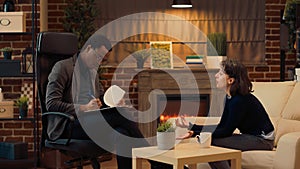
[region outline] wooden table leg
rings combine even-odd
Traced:
[[[177,164],[173,164],[173,169],[184,169],[184,165],[186,164],[179,162]],[[196,164],[190,164],[188,165],[189,169],[196,169]]]
[[[141,169],[142,167],[142,158],[133,157],[132,160],[133,169]]]
[[[231,169],[241,169],[241,157],[240,156],[234,159],[231,159]]]

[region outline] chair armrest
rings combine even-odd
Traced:
[[[277,146],[276,153],[274,161],[274,169],[296,169],[300,168],[300,160],[299,162],[300,156],[300,132],[294,132],[283,135],[281,138],[280,138]]]
[[[75,120],[75,117],[72,115],[60,112],[47,112],[42,114],[42,118],[43,132],[45,136],[45,139],[49,142],[55,144],[68,145],[71,139],[72,131],[73,127],[72,126]],[[63,142],[62,142],[58,140],[51,140],[48,135],[47,133],[48,121],[48,117],[50,117],[51,116],[58,116],[64,119],[66,119],[68,124],[69,124],[69,128],[71,129],[67,134],[68,136],[66,140],[68,140]]]
[[[46,116],[55,115],[61,116],[66,118],[70,120],[70,121],[74,121],[75,119],[76,118],[72,115],[60,112],[47,112],[42,114],[42,118],[45,118]]]

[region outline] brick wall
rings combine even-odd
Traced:
[[[264,65],[247,65],[251,79],[254,81],[280,81],[280,34],[279,36],[280,31],[279,26],[280,28],[280,10],[284,10],[286,0],[266,0],[266,32],[265,36],[266,40],[266,57],[265,61],[266,61]],[[61,31],[63,30],[61,22],[63,13],[62,11],[66,5],[67,0],[49,0],[49,31]],[[286,57],[286,71],[294,66],[295,60],[295,54],[288,54]],[[287,78],[287,72],[286,75]]]
[[[280,77],[280,42],[279,37],[280,15],[280,10],[284,8],[286,0],[266,0],[266,65],[248,65],[251,79],[255,81],[278,81]],[[48,10],[49,20],[48,18],[49,27],[48,25],[49,31],[63,31],[62,22],[63,14],[63,10],[66,5],[68,0],[49,0]],[[0,48],[6,46],[10,46],[15,49],[13,55],[14,59],[21,59],[21,54],[22,50],[26,47],[31,46],[31,35],[22,35],[18,36],[14,35],[0,35]],[[16,11],[20,10],[25,11],[27,15],[26,17],[27,31],[30,31],[31,27],[31,0],[17,0],[16,7]],[[295,54],[289,54],[286,58],[286,69],[293,67],[295,60]],[[1,5],[5,0],[0,0]],[[3,56],[1,54],[0,60]],[[37,6],[39,10],[39,5],[37,5]]]
[[[31,155],[33,151],[33,142],[34,138],[33,133],[33,125],[34,127],[33,119],[29,119],[7,120],[0,119],[0,141],[15,141],[28,142],[28,147],[30,154]],[[20,97],[21,93],[21,87],[23,83],[31,83],[32,81],[33,80],[27,77],[25,78],[12,78],[10,77],[6,78],[2,78],[1,76],[0,81],[0,87],[2,88],[3,94],[5,100],[13,100],[13,101]],[[14,119],[19,117],[19,111],[18,109],[15,105],[13,111],[14,115]],[[30,112],[28,114],[28,118],[32,118],[34,113]]]
[[[266,41],[266,64],[262,65],[247,65],[251,79],[254,81],[279,81],[280,77],[280,43],[279,38],[280,10],[284,8],[286,0],[266,0],[266,35],[265,33]],[[0,121],[0,126],[1,130],[0,135],[0,141],[16,140],[29,142],[30,151],[32,152],[33,138],[32,133],[33,133],[31,121],[22,121],[14,120],[12,121]],[[49,31],[63,31],[62,25],[61,23],[63,14],[63,10],[68,0],[48,0],[48,16],[49,14],[48,25]],[[13,57],[15,59],[21,59],[21,53],[23,49],[31,45],[31,35],[4,35],[0,34],[0,48],[6,46],[10,46],[14,48]],[[27,80],[23,78],[0,78],[0,85],[3,89],[5,98],[14,100],[19,97],[20,91],[20,85],[22,81]],[[16,0],[16,11],[24,10],[27,14],[26,18],[27,31],[30,31],[31,27],[31,0]],[[109,86],[114,72],[114,68],[108,68],[106,72],[102,75],[107,79],[102,81],[107,87]],[[286,69],[292,68],[295,62],[295,54],[290,54],[286,56]],[[132,88],[130,93],[131,100],[136,106],[137,102],[137,92]],[[134,78],[130,83],[132,87],[134,83],[138,83]],[[1,5],[5,0],[0,0]],[[15,109],[15,115],[17,115],[17,110]],[[1,54],[0,59],[4,58]],[[37,4],[38,9],[39,11],[39,4]]]
[[[249,67],[250,76],[253,80],[258,81],[278,81],[280,78],[280,22],[280,10],[284,10],[286,0],[266,0],[266,31],[265,35],[266,41],[266,65],[250,66]],[[286,59],[286,71],[294,66],[296,57],[295,54],[287,54]],[[286,75],[287,78],[287,72]]]

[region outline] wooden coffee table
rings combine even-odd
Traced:
[[[231,169],[241,169],[241,151],[232,149],[218,147],[212,146],[209,148],[200,148],[199,143],[181,143],[176,145],[174,149],[170,150],[159,150],[156,146],[137,148],[133,148],[132,152],[133,158],[133,169],[142,169],[142,159],[146,159],[165,163],[173,165],[173,169],[183,169],[185,164],[189,165],[189,169],[196,169],[196,164],[199,163],[218,161],[225,160],[231,160]]]

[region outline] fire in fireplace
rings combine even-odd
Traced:
[[[159,117],[158,122],[166,121],[167,120],[172,117],[177,117],[178,115],[191,116],[207,116],[209,111],[209,101],[210,99],[208,94],[181,94],[183,95],[177,94],[167,94],[166,97],[163,93],[162,95],[157,95],[157,112],[160,113],[156,116]]]

